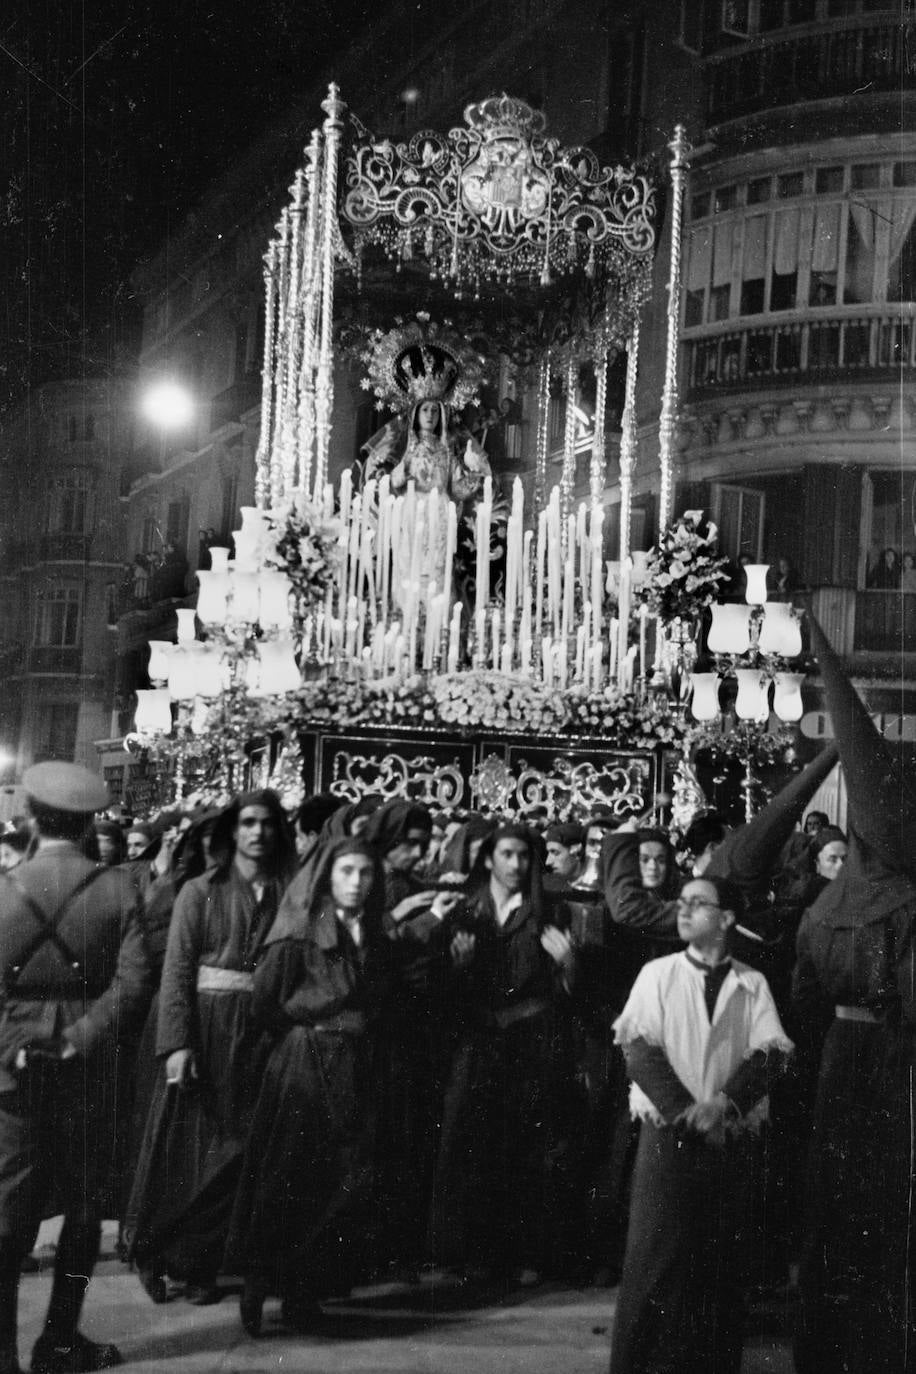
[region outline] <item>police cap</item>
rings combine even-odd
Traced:
[[[81,765],[66,762],[48,761],[31,766],[23,775],[22,785],[29,797],[39,804],[54,810],[88,815],[105,808],[112,801],[107,787],[99,776]]]

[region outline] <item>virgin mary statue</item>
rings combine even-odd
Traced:
[[[448,399],[463,401],[467,388],[459,386],[460,364],[454,349],[438,336],[435,342],[409,340],[395,355],[390,369],[400,396],[386,395],[389,404],[401,403],[401,411],[365,444],[364,482],[388,474],[393,495],[412,495],[418,503],[423,498],[423,514],[415,528],[422,529],[420,549],[415,551],[412,539],[401,537],[394,551],[393,589],[396,602],[403,607],[412,568],[420,568],[420,585],[413,591],[424,598],[428,584],[434,580],[438,591],[446,590],[447,538],[450,505],[456,507],[456,523],[481,490],[491,468],[485,450],[462,426],[452,424]]]

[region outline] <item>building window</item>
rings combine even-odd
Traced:
[[[58,585],[49,587],[39,595],[39,610],[36,629],[36,644],[41,647],[73,647],[79,643],[81,601],[79,587]]]
[[[39,718],[39,737],[36,752],[36,761],[50,760],[71,761],[74,757],[76,746],[79,707],[77,703],[52,703],[43,708]]]
[[[77,421],[76,416],[72,415],[68,419],[68,438],[70,442],[75,442],[77,439]]]
[[[52,481],[49,499],[47,533],[62,533],[81,534],[86,532],[89,526],[89,502],[90,498],[89,475],[84,471],[74,471]]]
[[[885,163],[826,167],[751,180],[747,184],[694,193],[694,218],[687,249],[684,328],[691,329],[741,317],[803,309],[913,301],[916,288],[914,269],[916,205],[908,183],[916,184],[916,163]],[[711,220],[706,217],[713,199],[718,213]]]
[[[94,440],[95,436],[95,417],[91,414],[87,414],[84,423],[84,438],[88,441]]]
[[[171,542],[178,548],[184,548],[187,543],[189,512],[189,503],[187,497],[183,497],[178,500],[170,502],[167,509],[166,527],[165,536],[166,542]]]
[[[737,562],[742,555],[748,555],[753,562],[759,562],[762,555],[766,493],[753,489],[723,484],[713,484],[713,506],[718,529],[720,550]]]

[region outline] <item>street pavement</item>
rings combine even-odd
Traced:
[[[474,1306],[456,1290],[394,1286],[360,1290],[345,1301],[325,1305],[326,1318],[318,1334],[294,1337],[280,1328],[278,1302],[265,1304],[263,1337],[253,1341],[241,1329],[235,1292],[216,1305],[198,1308],[178,1299],[157,1307],[147,1298],[136,1277],[115,1259],[102,1259],[89,1290],[82,1328],[89,1337],[117,1342],[130,1370],[139,1374],[265,1374],[269,1371],[307,1371],[311,1374],[555,1374],[606,1374],[616,1290],[604,1288],[569,1290],[547,1284],[531,1290],[489,1294]],[[49,1295],[50,1269],[24,1276],[20,1285],[20,1356],[25,1370],[33,1342],[39,1333]],[[769,1331],[749,1336],[741,1374],[793,1374],[786,1340]]]

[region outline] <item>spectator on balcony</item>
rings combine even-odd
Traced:
[[[136,554],[132,566],[132,593],[134,609],[144,608],[149,605],[150,587],[150,560],[145,554]]]
[[[774,601],[790,601],[793,594],[801,589],[804,584],[803,579],[793,566],[787,557],[781,555],[777,558],[775,566],[770,568],[767,576],[768,592],[769,598]]]
[[[153,594],[154,600],[181,599],[185,596],[185,581],[188,569],[187,557],[174,540],[167,539],[164,546],[162,560],[154,575],[154,587]]]
[[[879,589],[884,590],[897,589],[900,585],[900,561],[897,551],[893,548],[885,548],[877,562],[869,567],[866,577],[866,586],[871,589]]]
[[[916,593],[916,555],[908,551],[902,554],[900,581],[900,590],[906,593]]]

